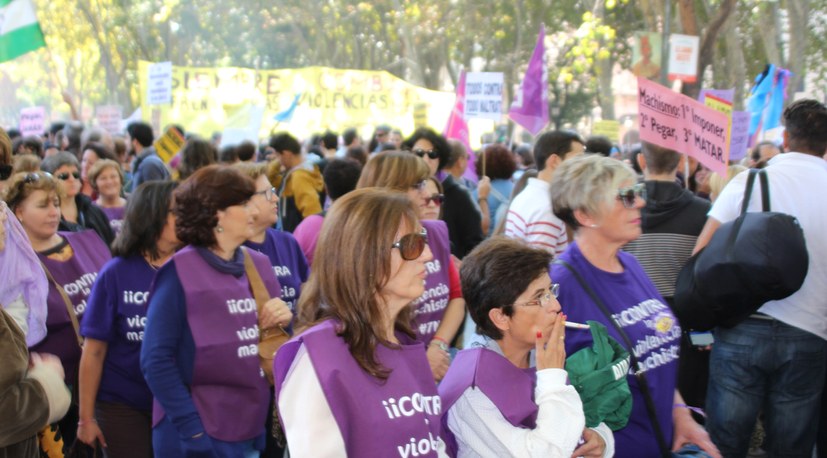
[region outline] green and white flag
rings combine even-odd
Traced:
[[[37,21],[34,6],[31,0],[0,0],[0,62],[5,62],[46,45],[43,34]]]

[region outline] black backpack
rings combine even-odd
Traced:
[[[808,254],[802,228],[796,218],[787,214],[770,211],[769,187],[766,171],[749,170],[741,214],[735,220],[721,225],[705,248],[689,259],[677,278],[673,310],[683,327],[703,331],[718,326],[730,327],[739,323],[768,301],[786,298],[800,289],[808,270]],[[763,212],[746,213],[756,175],[760,175]]]

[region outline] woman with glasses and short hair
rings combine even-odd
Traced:
[[[425,292],[426,265],[432,258],[429,234],[419,222],[417,205],[404,193],[374,188],[365,188],[351,192],[336,201],[324,220],[313,270],[299,302],[299,324],[310,326],[303,333],[280,348],[274,363],[276,399],[291,456],[409,456],[436,457],[446,456],[444,443],[440,436],[441,405],[424,350],[411,328],[411,303]]]
[[[43,172],[14,174],[8,185],[5,196],[6,202],[23,227],[33,248],[44,268],[49,282],[47,302],[46,338],[30,349],[34,352],[50,353],[59,357],[65,371],[65,383],[70,386],[76,386],[81,353],[81,340],[79,329],[91,290],[98,273],[111,256],[108,248],[94,231],[57,232],[61,217],[61,201],[63,197],[63,188],[50,174]],[[71,444],[76,432],[77,409],[74,405],[69,413],[59,424],[66,444]]]
[[[591,320],[603,323],[612,337],[622,344],[638,363],[630,372],[628,379],[633,398],[632,412],[628,424],[615,432],[617,457],[658,457],[689,443],[695,444],[713,456],[720,456],[705,430],[694,421],[676,388],[681,329],[670,309],[634,256],[621,250],[623,246],[641,235],[641,209],[645,204],[645,185],[637,182],[636,173],[622,162],[599,155],[584,155],[564,161],[554,173],[551,197],[554,214],[575,231],[574,241],[551,267],[551,277],[562,286],[558,297],[567,318],[582,323]],[[590,333],[579,331],[566,334],[566,353],[571,354],[584,347],[591,347],[592,342]],[[616,328],[615,322],[623,331],[622,335]]]
[[[413,302],[414,314],[414,330],[419,340],[428,345],[427,355],[435,380],[440,381],[450,365],[450,345],[455,337],[464,317],[465,307],[459,282],[458,272],[450,253],[450,243],[446,224],[442,221],[432,221],[422,220],[422,224],[429,234],[429,245],[434,257],[427,264],[426,288],[423,294]],[[363,169],[357,188],[378,187],[404,192],[413,203],[417,211],[417,217],[422,219],[422,213],[427,204],[426,180],[430,175],[426,163],[410,153],[398,151],[389,151],[374,155]],[[324,254],[317,250],[319,256]]]
[[[60,218],[60,230],[76,232],[86,229],[93,229],[109,247],[114,239],[114,233],[111,228],[108,217],[100,208],[96,207],[88,196],[80,192],[82,184],[78,161],[73,154],[65,152],[60,152],[52,156],[45,158],[41,166],[42,170],[49,173],[61,182],[64,190],[65,198],[61,199]]]
[[[420,215],[422,220],[437,220],[441,219],[442,211],[442,204],[444,203],[445,197],[442,191],[442,185],[436,177],[430,176],[425,180],[425,190],[426,194],[425,201],[425,206],[423,207]]]
[[[280,297],[295,314],[295,304],[300,296],[302,284],[306,282],[309,276],[309,267],[301,248],[292,234],[282,231],[278,231],[273,228],[278,221],[278,197],[275,189],[269,181],[266,175],[267,165],[262,163],[241,163],[232,165],[255,182],[255,191],[249,203],[258,209],[258,214],[253,219],[253,234],[243,245],[264,254],[269,258],[282,289]]]
[[[486,456],[557,457],[583,456],[610,457],[614,451],[611,431],[603,424],[594,430],[586,429],[582,402],[575,388],[567,384],[564,316],[556,298],[561,287],[549,278],[548,268],[553,256],[544,250],[533,248],[520,241],[504,237],[495,237],[482,243],[465,258],[461,270],[462,283],[471,317],[483,339],[479,346],[459,352],[439,388],[446,414],[442,422],[452,434],[447,437],[449,448],[458,457]],[[581,435],[585,443],[578,446]]]

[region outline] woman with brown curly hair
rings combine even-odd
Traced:
[[[245,256],[249,255],[270,296],[278,298],[280,287],[266,256],[250,251],[246,253],[240,246],[252,235],[253,219],[259,211],[248,202],[256,190],[252,180],[233,168],[213,165],[199,170],[179,186],[174,195],[177,237],[188,246],[178,252],[158,271],[150,295],[143,345],[141,349],[141,368],[155,400],[153,419],[153,446],[156,456],[172,457],[195,456],[248,456],[265,447],[265,421],[268,411],[268,384],[259,366],[258,349],[258,328],[289,324],[293,315],[281,299],[270,299],[264,306],[265,315],[260,321],[245,268]]]
[[[440,436],[441,406],[422,343],[416,341],[411,326],[411,303],[425,291],[426,263],[432,259],[427,232],[420,224],[415,204],[404,193],[374,188],[354,190],[335,202],[326,216],[317,248],[319,255],[299,303],[300,322],[312,326],[278,351],[274,366],[277,401],[291,456],[445,456],[445,445]]]

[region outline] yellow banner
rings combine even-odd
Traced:
[[[338,132],[350,127],[356,127],[364,137],[371,135],[376,125],[387,124],[409,134],[422,119],[416,108],[419,104],[427,107],[426,124],[440,132],[444,127],[454,102],[454,93],[434,91],[413,85],[384,71],[343,70],[325,67],[312,67],[297,69],[257,70],[242,68],[201,68],[172,66],[172,104],[149,106],[147,99],[148,68],[151,62],[139,61],[139,74],[142,114],[147,121],[154,121],[164,127],[172,123],[180,124],[186,129],[204,136],[223,131],[229,118],[245,105],[264,106],[264,118],[259,132],[263,138],[275,131],[286,130],[301,139],[328,129]],[[153,111],[161,117],[153,120]]]
[[[706,94],[704,100],[704,104],[708,107],[725,114],[728,118],[727,138],[731,139],[732,121],[732,115],[733,107],[732,103],[718,97],[716,97],[710,94]]]
[[[613,142],[620,142],[620,123],[615,120],[598,120],[593,123],[591,135],[596,136],[604,136]]]

